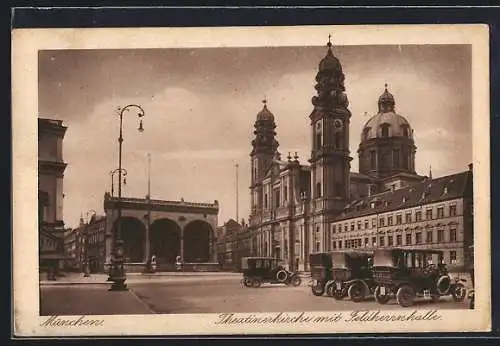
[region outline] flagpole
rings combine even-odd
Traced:
[[[240,223],[239,222],[239,198],[238,194],[239,182],[238,171],[239,165],[237,164],[235,165],[236,171],[236,222]]]
[[[151,186],[151,155],[152,154],[148,153],[148,191],[147,193],[148,195],[149,200],[151,196],[150,192]]]

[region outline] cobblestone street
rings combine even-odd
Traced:
[[[311,292],[305,279],[300,287],[287,287],[283,285],[264,285],[259,288],[244,288],[241,284],[239,275],[221,275],[216,274],[200,276],[169,276],[154,278],[130,278],[128,284],[129,292],[108,292],[109,285],[96,280],[94,284],[77,283],[73,284],[62,282],[56,285],[41,285],[41,315],[143,314],[156,313],[162,314],[238,312],[282,312],[305,311],[376,310],[403,309],[393,300],[383,307],[371,299],[360,303],[355,303],[346,299],[339,301],[329,297],[315,297]],[[437,304],[425,299],[417,299],[414,306],[406,309],[467,309],[466,301],[459,303],[453,301],[448,297],[443,297]]]

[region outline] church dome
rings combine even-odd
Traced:
[[[375,138],[394,137],[404,137],[413,139],[413,131],[408,120],[404,117],[396,113],[394,109],[395,103],[394,97],[387,89],[387,83],[384,93],[379,98],[378,104],[379,106],[379,112],[370,118],[363,127],[361,140],[364,141]]]
[[[268,121],[274,121],[274,116],[269,110],[267,107],[266,101],[265,100],[263,101],[264,105],[262,109],[257,115],[257,121],[263,121],[261,120]]]

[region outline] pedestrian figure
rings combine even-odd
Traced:
[[[156,257],[154,254],[151,258],[151,271],[154,272],[155,272],[157,267],[156,261]]]
[[[176,270],[179,271],[181,270],[182,266],[181,258],[182,257],[178,256],[176,258],[176,264],[175,262],[176,268]]]

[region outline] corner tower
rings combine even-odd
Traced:
[[[268,109],[266,100],[264,100],[262,109],[258,114],[254,126],[254,133],[255,137],[252,141],[252,150],[250,155],[251,159],[251,183],[250,187],[251,193],[251,213],[261,209],[263,204],[261,183],[273,161],[277,153],[277,150],[279,145],[276,139],[276,125],[274,120],[274,116]]]
[[[330,39],[327,45],[328,49],[325,57],[320,61],[316,79],[315,88],[318,94],[312,98],[313,110],[310,116],[310,121],[312,139],[311,164],[312,213],[325,213],[336,215],[342,210],[349,199],[350,173],[350,167],[349,134],[351,112],[348,109],[348,99],[345,93],[344,76],[340,62],[334,55],[332,51],[332,45]]]

